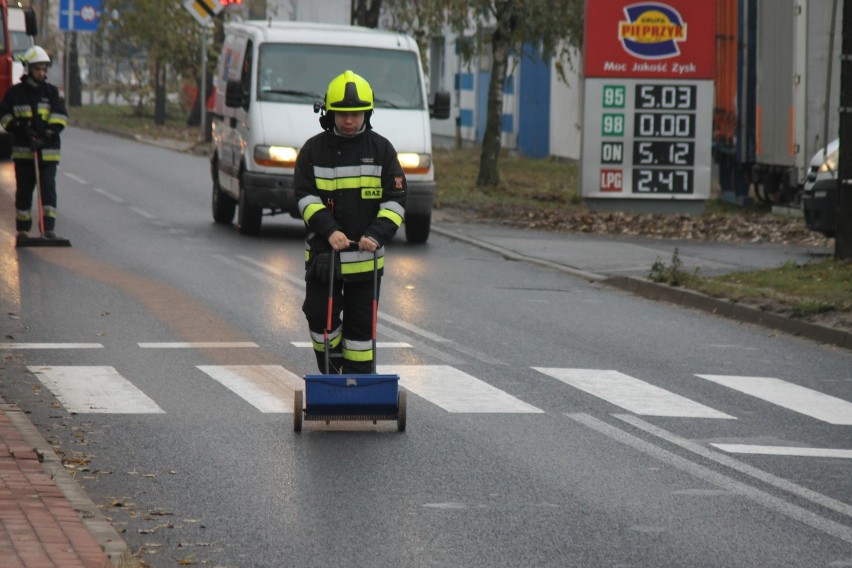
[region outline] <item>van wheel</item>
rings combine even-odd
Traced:
[[[406,216],[405,221],[406,241],[413,244],[422,244],[426,242],[429,236],[431,223],[431,215],[416,215],[414,216]]]
[[[214,169],[213,177],[212,200],[212,212],[214,221],[219,224],[229,224],[233,221],[237,205],[236,201],[222,192],[217,172]]]
[[[260,232],[262,221],[262,208],[252,205],[247,202],[245,188],[241,188],[240,194],[238,218],[239,232],[244,235],[256,235]]]

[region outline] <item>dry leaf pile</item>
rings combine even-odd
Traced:
[[[746,243],[768,243],[793,244],[825,247],[831,242],[820,234],[807,229],[803,219],[769,214],[757,214],[729,215],[711,214],[696,216],[680,214],[656,215],[619,212],[607,212],[545,211],[514,206],[509,207],[488,205],[471,212],[453,208],[445,213],[451,218],[508,225],[533,230],[647,237],[654,238]]]

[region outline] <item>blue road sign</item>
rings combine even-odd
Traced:
[[[60,0],[59,27],[60,31],[93,32],[97,30],[102,12],[102,0]]]

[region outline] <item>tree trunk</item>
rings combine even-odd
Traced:
[[[158,59],[155,61],[155,100],[154,123],[157,125],[163,125],[166,121],[166,103],[167,99],[166,86],[166,64]]]
[[[508,28],[508,17],[499,21],[499,26],[492,35],[492,69],[488,92],[487,119],[482,145],[479,174],[477,180],[477,187],[489,186],[496,187],[500,181],[498,162],[501,149],[501,122],[503,102],[504,86],[507,73],[510,48],[510,32]]]
[[[382,0],[352,0],[351,20],[352,25],[364,26],[371,28],[378,28],[379,18],[382,2]]]
[[[835,258],[839,260],[852,260],[852,114],[847,110],[840,114],[840,153],[838,177],[835,241]],[[840,109],[850,109],[852,105],[852,40],[852,2],[843,2],[843,9],[840,105]]]
[[[69,73],[67,91],[67,102],[69,107],[78,107],[82,105],[82,87],[81,83],[79,59],[78,40],[78,32],[72,32],[71,35],[69,49]]]

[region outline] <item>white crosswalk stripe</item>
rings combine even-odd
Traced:
[[[528,404],[462,371],[446,365],[377,365],[377,371],[382,374],[395,374],[400,376],[400,385],[421,397],[452,413],[543,413],[541,409]]]
[[[69,412],[85,413],[134,414],[164,413],[164,411],[151,399],[121,375],[111,366],[29,366],[29,370],[49,389]]]
[[[672,417],[730,419],[735,418],[721,412],[656,386],[613,370],[607,370],[533,367],[536,370],[624,409],[639,415]]]
[[[401,387],[450,413],[534,414],[545,411],[463,371],[447,365],[378,365],[377,373],[399,375]],[[142,414],[165,412],[161,407],[111,366],[30,366],[29,368],[69,412],[81,413]],[[735,417],[649,383],[614,370],[532,367],[537,371],[634,414],[647,416],[694,418],[731,419]],[[824,422],[837,425],[852,425],[852,403],[811,389],[771,377],[696,374],[701,378]],[[263,413],[293,413],[293,390],[305,390],[304,379],[279,365],[199,365],[197,368]],[[813,450],[719,446],[729,452],[805,455],[813,454]],[[848,450],[829,451],[832,457],[848,457]]]
[[[233,366],[198,366],[197,368],[226,387],[263,413],[293,413],[293,390],[304,388],[304,380],[279,365],[235,365]]]
[[[831,424],[842,425],[852,425],[852,403],[826,394],[775,378],[765,377],[714,375],[698,374],[699,377],[766,401]]]

